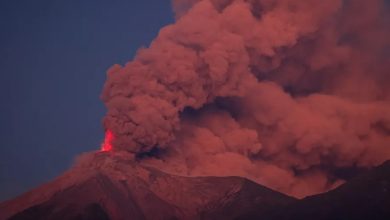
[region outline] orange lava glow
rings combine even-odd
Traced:
[[[114,138],[114,136],[112,132],[113,131],[107,130],[106,130],[104,142],[102,143],[101,150],[103,152],[108,152],[112,150],[113,149],[112,142]]]

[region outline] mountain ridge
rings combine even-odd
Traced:
[[[252,210],[256,207],[267,207],[295,202],[295,199],[257,184],[244,178],[238,177],[185,177],[168,174],[151,167],[142,166],[133,161],[129,160],[123,155],[112,155],[97,153],[86,155],[77,165],[55,180],[12,200],[0,204],[0,219],[20,220],[39,219],[103,219],[127,220],[130,215],[132,219],[218,219],[223,215],[228,219],[232,219]],[[226,207],[233,207],[227,214]]]
[[[324,220],[364,220],[368,219],[381,220],[385,220],[390,219],[390,160],[378,166],[353,178],[349,181],[330,191],[323,193],[306,197],[300,200],[294,202],[285,207],[282,212],[273,212],[268,214],[252,212],[236,218],[237,219],[247,220],[263,218],[270,220],[307,220],[311,219]]]
[[[172,220],[176,219],[191,220],[202,219],[206,220],[231,219],[304,220],[308,219],[329,220],[347,219],[352,220],[375,219],[380,220],[390,219],[390,160],[379,166],[354,178],[331,191],[307,197],[300,200],[288,196],[241,177],[186,177],[170,174],[153,167],[144,166],[133,160],[126,153],[87,153],[79,158],[74,167],[52,181],[41,186],[14,199],[0,203],[0,220],[34,220],[38,219],[53,220],[126,220],[130,219],[143,220]]]

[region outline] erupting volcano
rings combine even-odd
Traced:
[[[241,176],[292,196],[301,197],[327,191],[336,187],[347,180],[351,173],[378,165],[390,158],[390,138],[389,41],[390,37],[388,5],[383,1],[303,0],[174,0],[173,4],[176,14],[176,22],[163,28],[149,47],[140,49],[133,60],[123,65],[114,65],[107,72],[107,77],[101,97],[108,110],[103,122],[105,129],[112,131],[115,138],[112,142],[113,150],[130,152],[143,163],[177,175],[196,176]]]
[[[173,0],[176,22],[161,29],[149,47],[140,49],[134,59],[123,65],[116,64],[109,68],[101,97],[107,109],[103,122],[105,137],[100,151],[109,153],[92,152],[82,155],[71,170],[53,182],[15,200],[0,205],[0,217],[11,220],[42,219],[123,219],[366,219],[390,219],[390,164],[385,162],[390,159],[390,4],[382,0]]]

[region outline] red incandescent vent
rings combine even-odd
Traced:
[[[103,152],[107,152],[112,151],[113,147],[112,146],[112,142],[114,138],[114,136],[112,132],[113,131],[107,130],[106,130],[105,134],[105,138],[103,144],[102,142],[101,151]]]

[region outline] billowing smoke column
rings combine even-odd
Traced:
[[[123,66],[115,65],[109,69],[102,97],[109,111],[104,119],[104,126],[115,138],[110,142],[116,151],[124,150],[139,155],[149,154],[142,161],[182,175],[237,175],[246,177],[270,187],[299,197],[328,190],[341,182],[351,170],[373,166],[390,158],[390,53],[389,10],[386,2],[378,0],[177,0],[173,2],[177,20],[175,24],[164,27],[149,48],[139,50],[134,60]]]

